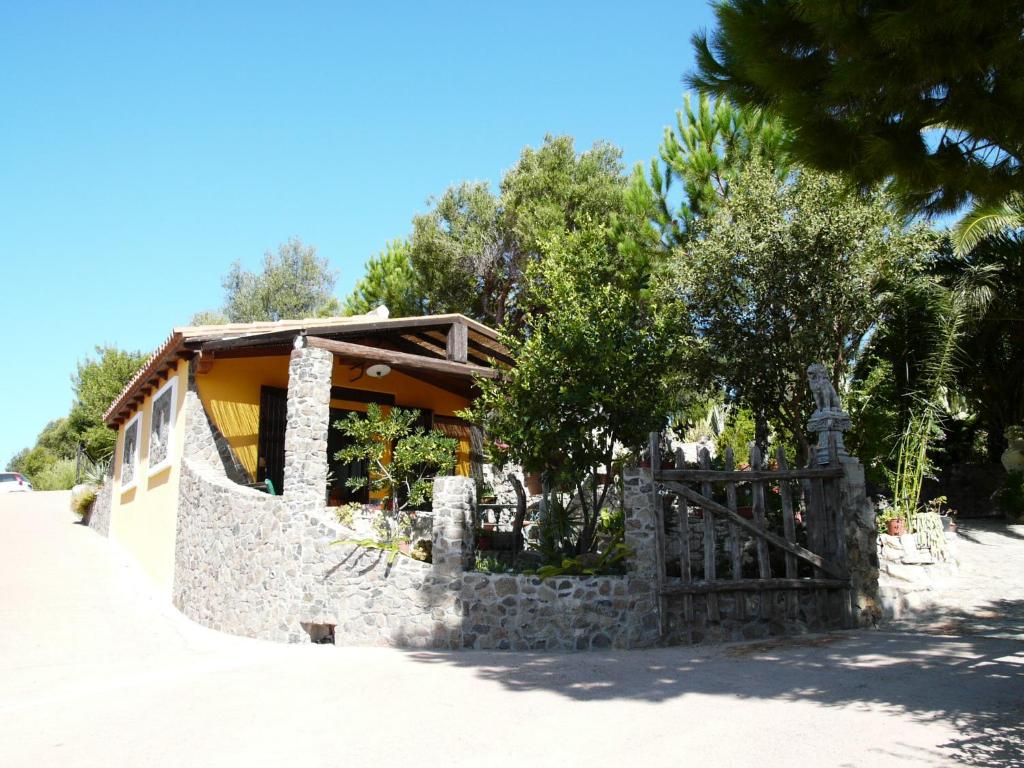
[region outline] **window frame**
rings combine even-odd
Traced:
[[[122,440],[121,451],[121,466],[119,475],[120,491],[127,491],[137,486],[139,479],[141,459],[142,425],[142,412],[141,410],[125,423]],[[133,459],[133,472],[132,477],[128,483],[124,484],[124,469],[127,458],[125,454],[128,431],[135,422],[139,422]]]
[[[148,435],[149,455],[152,460],[153,431],[156,421],[155,417],[156,413],[155,406],[158,399],[170,389],[170,406],[167,425],[168,431],[167,435],[166,454],[165,458],[157,464],[149,464],[147,476],[149,477],[164,470],[173,463],[174,433],[174,424],[177,413],[177,376],[172,374],[171,378],[150,397],[150,431]]]

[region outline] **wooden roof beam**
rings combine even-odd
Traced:
[[[312,336],[306,336],[307,346],[328,350],[338,356],[355,360],[382,363],[405,369],[430,371],[471,378],[498,378],[500,371],[488,367],[446,360],[438,360],[429,357]]]

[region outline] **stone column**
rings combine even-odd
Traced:
[[[298,337],[290,359],[287,401],[287,423],[285,433],[285,458],[283,494],[287,503],[320,508],[324,505],[328,467],[327,448],[329,421],[331,379],[334,355],[326,350],[305,346],[303,337]]]
[[[851,428],[850,416],[842,409],[841,402],[822,365],[813,363],[807,370],[808,382],[817,406],[807,425],[809,431],[818,435],[811,463],[826,467],[835,458],[845,473],[840,481],[840,503],[844,524],[845,558],[850,577],[853,621],[856,626],[872,626],[881,615],[878,599],[878,571],[877,536],[874,507],[867,498],[863,467],[857,459],[849,455],[844,446],[843,433]]]
[[[447,476],[435,478],[433,484],[433,498],[432,559],[434,576],[441,579],[455,578],[470,568],[473,554],[473,527],[476,501],[475,496],[476,490],[475,481],[471,477]]]
[[[666,600],[658,592],[663,572],[662,531],[663,523],[653,493],[654,487],[651,469],[626,468],[624,472],[624,495],[623,504],[625,519],[624,543],[633,552],[628,562],[628,629],[626,643],[627,647],[650,647],[657,644],[665,634]]]
[[[850,578],[852,610],[854,625],[860,627],[870,627],[877,623],[882,613],[880,605],[878,588],[879,568],[877,545],[876,510],[867,496],[863,467],[857,459],[848,456],[841,459],[844,476],[841,480],[841,502],[845,525],[846,555]]]
[[[629,561],[629,573],[638,577],[657,580],[660,559],[658,525],[659,518],[652,499],[653,485],[651,470],[645,469],[627,468],[624,472],[624,502],[625,526],[624,543],[634,553]]]

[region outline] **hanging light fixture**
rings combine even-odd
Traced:
[[[369,366],[366,370],[366,374],[371,377],[376,378],[381,378],[386,376],[391,372],[391,368],[385,364],[376,364]]]

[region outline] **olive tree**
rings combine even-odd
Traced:
[[[932,248],[934,235],[922,228],[906,228],[883,194],[861,197],[850,193],[841,178],[801,169],[782,181],[767,164],[754,159],[736,179],[731,193],[717,212],[703,223],[697,237],[677,253],[676,267],[679,293],[689,307],[696,332],[701,339],[704,363],[731,395],[754,412],[758,443],[765,445],[770,424],[797,438],[806,457],[809,447],[803,423],[812,407],[805,381],[805,370],[812,361],[824,363],[838,389],[868,336],[888,310],[886,287]]]

